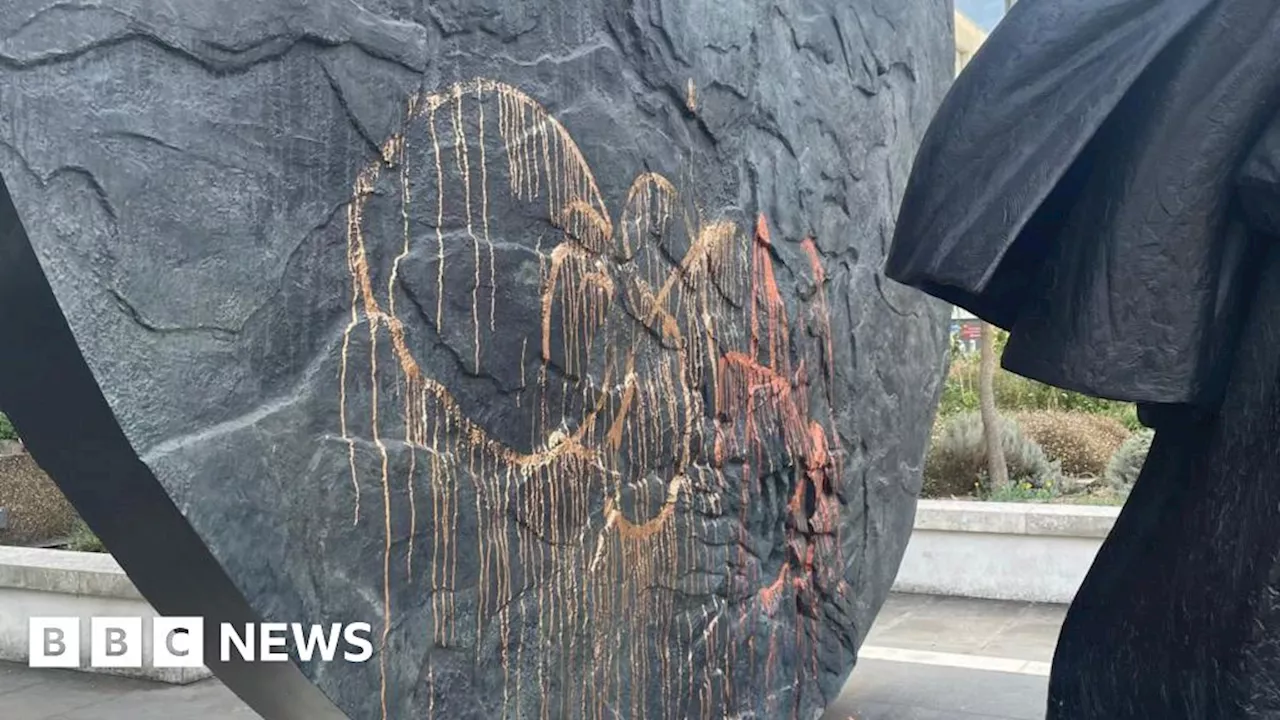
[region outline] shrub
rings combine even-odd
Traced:
[[[1112,417],[1122,424],[1130,433],[1137,432],[1145,429],[1138,417],[1136,404],[1130,403],[1116,403],[1115,406],[1101,413],[1108,417]]]
[[[1025,435],[1041,447],[1049,458],[1059,463],[1063,472],[1075,477],[1099,477],[1103,475],[1111,458],[1131,433],[1122,423],[1112,417],[1073,411],[1035,411],[1019,413],[1013,417]]]
[[[993,379],[997,406],[1002,410],[1008,412],[1046,410],[1073,411],[1113,417],[1131,431],[1141,428],[1134,404],[1094,398],[1081,394],[1052,387],[998,368]],[[950,416],[978,409],[978,382],[979,358],[973,354],[953,354],[939,409],[939,416]]]
[[[1122,420],[1110,414],[1081,414],[1082,419],[1088,424],[1095,435],[1115,443],[1116,448],[1131,437],[1135,431],[1143,429],[1141,425],[1136,428],[1132,428]],[[1133,410],[1136,419],[1136,406],[1130,405]]]
[[[1104,474],[1105,481],[1114,490],[1125,493],[1131,490],[1139,475],[1150,449],[1154,436],[1154,430],[1145,429],[1136,433],[1122,444],[1110,460]]]
[[[1050,481],[1043,487],[1036,488],[1026,481],[1017,483],[1011,483],[1008,487],[989,490],[982,499],[993,502],[1046,502],[1057,498],[1062,495],[1060,483]]]
[[[19,438],[15,428],[7,416],[0,412],[0,440],[18,440]]]
[[[997,489],[989,487],[985,443],[981,418],[978,413],[965,413],[943,421],[945,425],[935,426],[935,435],[925,464],[923,496],[940,497],[973,494],[981,495]],[[1024,483],[1033,488],[1043,488],[1059,484],[1060,469],[1051,462],[1039,446],[1025,437],[1015,422],[1007,418],[1001,418],[1000,436],[1011,483]]]
[[[29,454],[18,452],[9,454],[0,454],[0,507],[5,507],[9,514],[8,528],[0,531],[0,543],[11,544],[38,543],[63,538],[70,532],[77,517],[73,508],[50,478],[42,471]]]

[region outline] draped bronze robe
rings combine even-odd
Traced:
[[[1280,252],[1280,4],[1272,0],[1030,0],[1016,5],[961,75],[932,123],[914,167],[885,271],[890,277],[961,306],[1012,333],[1002,364],[1011,371],[1061,387],[1139,404],[1141,418],[1158,432],[1144,471],[1071,608],[1059,642],[1050,683],[1049,718],[1280,718]]]

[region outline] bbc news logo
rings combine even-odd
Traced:
[[[364,663],[373,656],[372,627],[367,623],[308,625],[297,623],[264,623],[239,626],[223,622],[218,636],[219,659],[223,662],[289,662],[291,649],[301,661]],[[205,623],[200,617],[156,617],[150,619],[150,638],[144,632],[144,619],[140,617],[90,617],[87,641],[90,668],[142,668],[145,648],[149,648],[150,665],[157,668],[197,668],[205,665]],[[82,668],[82,620],[77,617],[31,617],[29,625],[29,666],[36,668]]]

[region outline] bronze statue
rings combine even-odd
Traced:
[[[1280,4],[1268,0],[1040,0],[1016,5],[957,81],[928,132],[912,173],[886,269],[888,276],[966,308],[1012,333],[1003,362],[1012,371],[1060,387],[1138,404],[1140,418],[1157,432],[1144,470],[1069,611],[1054,659],[1047,716],[1054,720],[1142,718],[1263,718],[1280,713],[1280,384],[1280,140]]]
[[[816,720],[839,694],[893,581],[910,532],[928,431],[945,369],[946,307],[885,280],[879,269],[913,154],[954,70],[947,0],[681,0],[373,0],[106,0],[82,7],[44,0],[6,4],[0,20],[0,401],[33,454],[160,614],[205,619],[204,664],[265,720],[541,720],[770,718]],[[262,664],[218,652],[222,623],[369,624],[373,653],[364,663],[309,657],[291,642],[292,661]]]

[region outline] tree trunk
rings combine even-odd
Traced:
[[[979,399],[984,433],[990,488],[999,488],[1008,485],[1008,473],[1000,437],[999,418],[996,407],[994,389],[994,378],[996,367],[996,361],[994,345],[994,329],[988,322],[981,325],[980,344]]]

